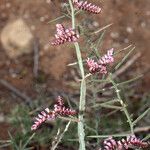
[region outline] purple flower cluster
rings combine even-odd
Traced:
[[[56,30],[55,39],[50,43],[55,46],[57,45],[64,44],[66,42],[76,42],[79,37],[79,35],[71,28],[65,29],[65,27],[61,24],[56,24]]]
[[[35,119],[36,120],[33,125],[32,124],[31,130],[35,130],[43,123],[47,120],[52,120],[56,119],[56,117],[60,115],[61,116],[75,115],[76,113],[76,111],[66,107],[65,108],[63,100],[59,95],[57,98],[57,101],[55,105],[54,104],[54,108],[53,111],[50,111],[49,108],[47,108],[39,114],[38,115]]]
[[[103,148],[104,146],[103,150],[128,150],[130,148],[145,148],[149,147],[149,143],[148,142],[144,142],[139,139],[134,135],[130,136],[129,136],[125,139],[118,140],[118,141],[112,138],[112,137],[105,140],[103,144]],[[99,150],[101,150],[100,148]]]
[[[76,113],[76,111],[69,108],[66,108],[64,105],[63,99],[59,96],[57,98],[57,102],[54,106],[54,111],[56,115],[60,115],[63,116],[66,115],[64,116],[69,115],[75,115]]]
[[[113,48],[107,51],[107,54],[106,54],[100,58],[99,59],[98,61],[92,60],[94,59],[87,58],[86,62],[90,73],[94,74],[98,72],[98,73],[102,74],[106,74],[107,72],[107,65],[114,62],[114,59],[113,54],[114,50]]]
[[[108,53],[106,54],[99,59],[98,63],[102,65],[106,65],[110,63],[113,63],[114,62],[114,58],[113,55],[114,49],[112,48],[106,52]]]
[[[77,0],[73,0],[73,3],[76,8],[81,9],[87,11],[91,13],[97,14],[101,12],[101,8],[100,7],[93,4],[91,3],[86,2],[88,1]]]

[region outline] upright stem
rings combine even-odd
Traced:
[[[133,124],[129,114],[128,110],[127,110],[125,105],[122,99],[121,98],[120,91],[117,86],[117,85],[112,79],[111,74],[110,77],[110,81],[113,85],[115,89],[118,99],[122,107],[123,111],[125,114],[129,124],[132,135],[133,133],[134,135]]]
[[[71,16],[72,20],[72,28],[75,29],[75,17],[74,8],[72,2],[72,0],[69,0],[69,4],[71,9],[71,14],[72,18]]]
[[[78,42],[75,42],[74,45],[75,45],[76,53],[77,57],[80,70],[82,78],[83,80],[85,76],[84,70],[83,63],[83,62],[80,49]]]
[[[77,57],[80,70],[82,78],[81,82],[80,91],[80,98],[79,107],[79,111],[78,120],[79,118],[78,126],[78,130],[79,146],[79,150],[85,150],[85,138],[84,123],[84,113],[85,109],[86,97],[86,86],[85,75],[84,71],[83,62],[80,49],[78,42],[75,42],[74,45],[75,45],[76,53]],[[72,21],[72,28],[75,29],[75,17],[74,8],[72,2],[72,0],[69,0],[69,4],[71,9]]]

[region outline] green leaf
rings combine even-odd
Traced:
[[[149,108],[144,112],[134,121],[133,122],[134,127],[137,123],[138,122],[146,115],[147,115],[147,114],[150,110],[150,108]]]
[[[125,56],[118,64],[115,68],[116,71],[126,60],[135,49],[135,47],[133,47]]]

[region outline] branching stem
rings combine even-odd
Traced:
[[[85,150],[85,138],[84,123],[84,113],[85,109],[86,97],[86,86],[85,75],[84,71],[83,62],[80,49],[78,42],[75,42],[74,45],[75,45],[76,53],[77,57],[80,70],[82,78],[81,82],[80,91],[80,96],[79,107],[79,111],[78,120],[79,118],[78,126],[78,130],[79,146],[79,150]],[[69,4],[71,9],[72,23],[72,28],[75,29],[75,17],[74,8],[71,0],[69,0]]]
[[[133,125],[133,124],[128,111],[125,104],[124,103],[122,99],[120,94],[120,90],[118,89],[117,84],[113,81],[112,76],[111,74],[109,78],[110,81],[113,85],[115,89],[117,96],[118,100],[120,103],[122,107],[122,109],[125,114],[129,124],[131,132],[131,134],[134,134]]]

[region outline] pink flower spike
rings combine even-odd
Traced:
[[[66,42],[76,42],[79,37],[79,35],[71,28],[65,29],[65,27],[61,24],[56,24],[56,30],[55,39],[50,43],[55,46],[62,44],[64,44]]]
[[[98,63],[102,65],[106,65],[111,63],[115,61],[114,60],[113,54],[114,50],[113,48],[107,51],[107,54],[106,54],[99,59]]]
[[[34,123],[31,128],[31,130],[35,130],[43,123],[47,120],[52,120],[57,119],[55,118],[59,115],[62,116],[75,115],[76,113],[76,111],[66,107],[65,108],[63,100],[59,95],[57,98],[57,102],[54,106],[54,107],[53,111],[50,111],[49,108],[47,108],[39,114],[38,113],[38,117],[35,118],[36,121]]]
[[[76,113],[76,111],[74,110],[69,109],[71,108],[66,108],[64,105],[63,99],[59,96],[57,98],[57,104],[54,105],[54,112],[59,115],[63,116],[66,115],[64,116],[71,115],[75,115]]]
[[[101,12],[101,8],[100,7],[93,4],[86,2],[88,1],[84,1],[80,0],[82,1],[78,0],[73,0],[73,3],[76,8],[81,9],[87,11],[91,13],[97,14]]]
[[[132,147],[135,148],[148,148],[150,146],[149,142],[144,142],[141,140],[135,137],[135,135],[132,135],[130,136],[125,139],[118,140],[118,141],[112,138],[112,137],[105,140],[104,139],[103,145],[104,149],[102,150],[127,150]]]
[[[36,120],[33,125],[32,124],[31,130],[35,130],[43,123],[47,120],[48,117],[49,119],[49,113],[50,111],[47,107],[44,112],[43,110],[40,115],[39,113],[38,115],[39,116],[35,118]]]

